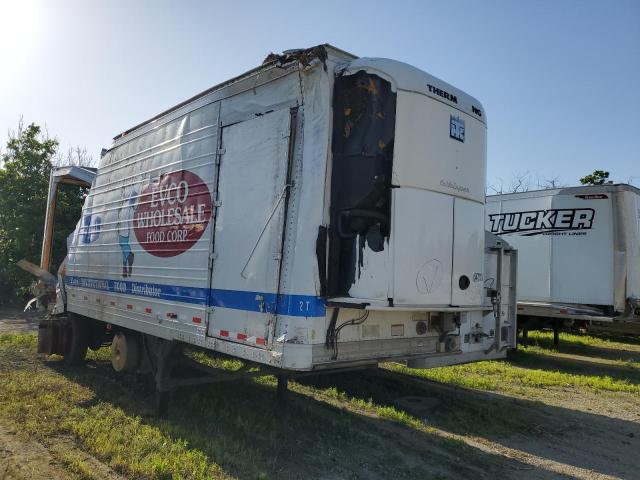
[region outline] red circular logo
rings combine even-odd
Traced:
[[[211,196],[207,185],[198,175],[186,170],[162,175],[140,193],[134,213],[134,229],[137,240],[146,251],[157,257],[171,257],[181,254],[193,246],[204,233],[211,217]]]

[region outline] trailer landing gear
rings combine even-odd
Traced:
[[[553,341],[553,346],[554,350],[558,351],[559,345],[559,332],[561,324],[561,321],[556,319],[552,321],[553,332],[554,336]]]
[[[215,383],[271,375],[275,375],[278,381],[276,392],[277,398],[283,400],[287,395],[289,374],[284,374],[282,370],[262,365],[257,368],[256,364],[248,362],[238,370],[230,371],[212,367],[196,361],[181,353],[179,343],[148,335],[141,335],[139,344],[132,340],[126,341],[127,336],[136,335],[136,332],[123,331],[117,333],[114,337],[114,343],[118,345],[112,348],[119,356],[118,362],[114,363],[114,369],[116,364],[128,364],[125,358],[128,352],[135,351],[130,345],[137,345],[141,347],[139,364],[137,370],[141,373],[151,373],[155,384],[155,399],[153,412],[157,416],[168,417],[171,391],[177,388]]]
[[[155,373],[156,393],[156,412],[159,417],[166,418],[168,415],[170,392],[172,385],[171,377],[172,361],[171,353],[174,351],[174,342],[157,339],[159,349],[156,350],[156,358],[157,360]]]
[[[276,376],[277,380],[277,397],[279,401],[286,401],[288,394],[288,375],[281,374]]]

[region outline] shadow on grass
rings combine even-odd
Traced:
[[[467,446],[462,442],[449,440],[409,425],[366,414],[353,401],[370,402],[378,406],[404,411],[443,431],[465,436],[490,438],[500,444],[547,459],[629,479],[640,469],[639,449],[640,427],[637,423],[459,387],[425,381],[409,375],[382,370],[356,372],[301,378],[293,384],[294,391],[285,405],[277,401],[273,382],[239,381],[176,391],[173,395],[168,419],[162,420],[147,415],[153,396],[152,383],[142,376],[116,374],[103,354],[84,367],[67,369],[57,362],[46,362],[48,367],[92,392],[92,398],[79,406],[92,412],[105,403],[120,408],[129,418],[136,418],[166,435],[204,453],[209,461],[220,466],[227,474],[242,478],[523,478],[522,470],[540,478],[558,478],[553,472]],[[435,400],[436,405],[420,413],[398,402],[398,398],[419,395]],[[322,400],[331,397],[335,391],[340,392],[338,406]],[[30,356],[25,362],[35,362]],[[109,460],[108,453],[102,459]]]
[[[519,462],[471,448],[462,442],[443,438],[394,421],[367,416],[320,401],[305,393],[306,387],[295,384],[285,405],[277,400],[274,385],[266,382],[238,381],[175,391],[172,395],[168,420],[147,416],[148,403],[153,397],[151,383],[137,375],[117,375],[106,361],[92,361],[86,368],[64,369],[60,364],[48,363],[49,367],[71,380],[91,389],[96,397],[82,405],[85,409],[105,401],[120,408],[129,416],[143,418],[143,422],[160,430],[175,440],[186,441],[189,447],[202,451],[211,462],[218,464],[227,474],[241,478],[491,478],[505,475],[505,470],[518,469]],[[362,399],[375,392],[365,391]]]
[[[640,351],[614,347],[615,346],[608,347],[600,345],[593,345],[588,343],[588,336],[597,338],[604,341],[609,341],[629,345],[640,345],[640,340],[636,338],[628,336],[619,336],[607,334],[603,334],[595,335],[591,334],[582,339],[580,334],[573,334],[566,336],[561,333],[558,351],[562,353],[569,353],[611,360],[636,361],[640,361]],[[530,332],[528,343],[531,346],[537,346],[549,350],[553,350],[553,339],[552,335],[536,335],[535,332]],[[520,336],[517,341],[521,344],[522,339]]]
[[[547,405],[540,402],[519,399],[498,394],[441,384],[398,373],[383,370],[376,372],[348,373],[326,377],[317,377],[301,380],[304,384],[318,388],[336,388],[349,396],[357,398],[370,398],[379,405],[398,407],[398,398],[423,395],[436,404],[425,412],[418,413],[426,423],[437,428],[464,436],[488,437],[504,446],[517,449],[544,458],[605,474],[614,474],[626,478],[636,475],[640,466],[637,450],[640,446],[640,425],[634,422]]]
[[[529,350],[520,349],[509,354],[509,361],[512,365],[529,369],[541,369],[555,371],[572,374],[592,376],[607,376],[617,380],[626,381],[631,384],[636,385],[640,385],[640,369],[631,365],[617,364],[608,364],[590,361],[583,351],[582,355],[586,357],[582,359],[548,355]]]

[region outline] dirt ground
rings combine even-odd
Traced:
[[[621,395],[611,394],[606,395],[583,393],[579,398],[561,389],[547,389],[544,401],[531,401],[485,392],[474,392],[445,385],[431,383],[431,389],[449,393],[450,397],[481,403],[497,416],[502,414],[513,415],[521,420],[521,429],[500,434],[478,435],[471,432],[451,435],[480,450],[520,462],[522,471],[518,478],[535,479],[541,478],[624,479],[640,478],[640,459],[639,454],[640,440],[640,400],[628,403]]]
[[[75,446],[73,440],[69,438],[52,438],[50,444],[44,445],[36,441],[21,436],[17,430],[0,422],[0,480],[61,480],[81,478],[85,477],[103,480],[124,480],[124,478],[116,473],[109,467]],[[77,465],[89,466],[91,472],[83,472]]]
[[[537,479],[573,478],[586,479],[640,479],[640,396],[636,394],[580,390],[561,385],[508,394],[461,387],[400,374],[385,369],[369,372],[344,374],[302,381],[293,388],[294,402],[311,410],[315,401],[336,410],[333,415],[355,415],[349,425],[360,433],[357,439],[347,440],[346,445],[353,445],[353,452],[342,452],[347,458],[311,459],[320,462],[335,462],[337,474],[328,468],[325,475],[317,475],[317,470],[309,469],[308,478],[396,478],[392,469],[380,473],[368,466],[340,470],[341,464],[360,461],[356,441],[369,446],[374,456],[391,453],[403,465],[413,467],[425,476],[403,474],[403,478],[469,478],[470,468],[477,470],[476,478]],[[4,419],[0,419],[0,479],[62,479],[93,478],[110,480],[125,478],[89,453],[70,436],[37,441],[21,433],[21,428]],[[366,399],[362,392],[378,404],[392,406],[428,424],[431,436],[424,435],[403,425],[377,421],[376,413],[346,400],[359,396]],[[635,376],[637,367],[609,363],[608,352],[591,356],[562,352],[548,361],[556,362],[548,368],[582,368],[609,374],[629,367]],[[37,330],[38,315],[3,310],[0,314],[0,333],[23,333]],[[635,362],[640,358],[640,344],[631,342],[621,356]],[[346,394],[333,398],[323,393],[329,385]],[[221,463],[230,477],[248,478]],[[433,439],[453,440],[451,449]],[[330,442],[321,439],[318,448],[331,448]],[[107,372],[108,367],[97,364],[92,369]],[[475,462],[462,472],[455,466]],[[453,444],[463,442],[468,450],[461,450]],[[291,477],[299,478],[299,470],[292,470]],[[398,452],[385,452],[393,444]],[[275,477],[288,478],[286,470]],[[287,469],[287,461],[282,459],[283,468]]]
[[[45,314],[41,312],[24,312],[19,309],[2,308],[0,311],[0,334],[7,333],[25,333],[37,331],[39,321]]]

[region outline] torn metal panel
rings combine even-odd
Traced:
[[[394,145],[396,96],[388,82],[377,76],[361,72],[351,75],[342,76],[336,80],[334,91],[333,139],[332,148],[333,158],[331,184],[331,230],[329,280],[329,294],[336,296],[348,295],[352,286],[358,282],[364,266],[365,247],[374,252],[381,252],[388,243],[391,228],[391,175]],[[377,279],[388,281],[388,276],[375,275]]]
[[[322,63],[324,71],[327,72],[327,67],[326,62],[328,57],[327,50],[323,44],[306,49],[292,49],[284,51],[280,54],[271,53],[263,60],[263,65],[270,64],[274,64],[280,66],[288,64],[292,62],[297,62],[304,68],[309,66],[315,59]]]
[[[486,113],[482,105],[478,100],[453,86],[411,65],[394,60],[382,58],[358,58],[345,66],[344,74],[351,75],[361,71],[375,75],[389,82],[394,92],[401,91],[418,93],[445,104],[467,114],[485,124],[487,123]]]

